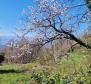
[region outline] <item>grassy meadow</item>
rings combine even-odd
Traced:
[[[78,50],[73,51],[75,52],[69,53],[69,56],[64,56],[63,59],[62,57],[58,63],[51,63],[48,65],[42,65],[38,62],[31,63],[25,64],[2,64],[2,66],[0,66],[0,84],[91,84],[91,52],[89,50],[83,49],[76,49]]]

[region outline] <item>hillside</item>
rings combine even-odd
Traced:
[[[9,65],[3,64],[3,66],[0,66],[0,84],[91,84],[91,58],[90,54],[91,56],[91,51],[89,51],[86,49],[81,48],[80,50],[78,49],[77,49],[73,52],[71,54],[70,52],[68,57],[66,56],[63,57],[60,61],[60,62],[47,65],[42,65],[38,62],[31,63],[27,64],[7,64]]]
[[[5,47],[7,42],[12,39],[14,39],[14,36],[0,36],[0,48],[4,48]]]

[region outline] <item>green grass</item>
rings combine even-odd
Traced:
[[[70,53],[69,57],[67,57],[61,58],[63,59],[59,62],[60,70],[61,71],[63,71],[60,73],[67,74],[67,73],[70,74],[73,72],[74,74],[74,72],[78,72],[82,70],[86,71],[88,68],[88,66],[91,62],[89,61],[88,60],[88,59],[91,60],[90,53],[87,51],[82,50],[82,51],[79,52],[79,50],[74,51],[76,52]],[[87,62],[88,62],[88,63],[87,64]]]
[[[30,64],[7,64],[9,65],[4,64],[1,66],[0,67],[0,84],[29,84],[31,77],[31,73],[27,73],[25,72],[31,70],[31,68],[36,66],[36,63],[32,63]],[[37,63],[37,65],[38,65],[38,64]]]
[[[31,76],[30,74],[16,73],[6,73],[4,74],[0,74],[0,84],[29,84]]]
[[[90,79],[91,81],[91,67],[89,66],[91,63],[91,55],[90,51],[85,50],[87,49],[83,49],[81,50],[77,49],[77,50],[74,51],[76,52],[69,53],[69,57],[65,56],[56,64],[44,65],[40,65],[38,62],[26,64],[4,64],[1,66],[0,67],[0,84],[37,84],[38,81],[40,82],[39,84],[90,84],[91,83]],[[55,82],[55,83],[52,82],[56,81]],[[88,73],[89,71],[89,75]],[[36,73],[33,73],[34,72]],[[73,83],[70,83],[71,82]]]

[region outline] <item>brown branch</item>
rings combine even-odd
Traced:
[[[62,30],[64,34],[66,34],[70,36],[70,38],[79,44],[87,48],[91,49],[91,46],[85,43],[76,37],[72,34],[63,30]]]
[[[66,31],[61,28],[61,30],[57,29],[56,27],[52,25],[51,21],[49,19],[50,27],[51,27],[57,32],[61,34],[62,33],[63,33],[69,36],[71,40],[73,40],[79,44],[87,48],[91,49],[91,46],[90,45],[85,43],[79,39],[74,35],[69,32]]]

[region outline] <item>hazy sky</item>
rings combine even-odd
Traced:
[[[22,17],[21,14],[22,16],[22,11],[26,8],[28,7],[26,6],[33,5],[33,0],[0,0],[0,36],[2,36],[11,35],[12,33],[13,31],[14,33],[15,28],[19,26],[20,25],[20,21]]]

